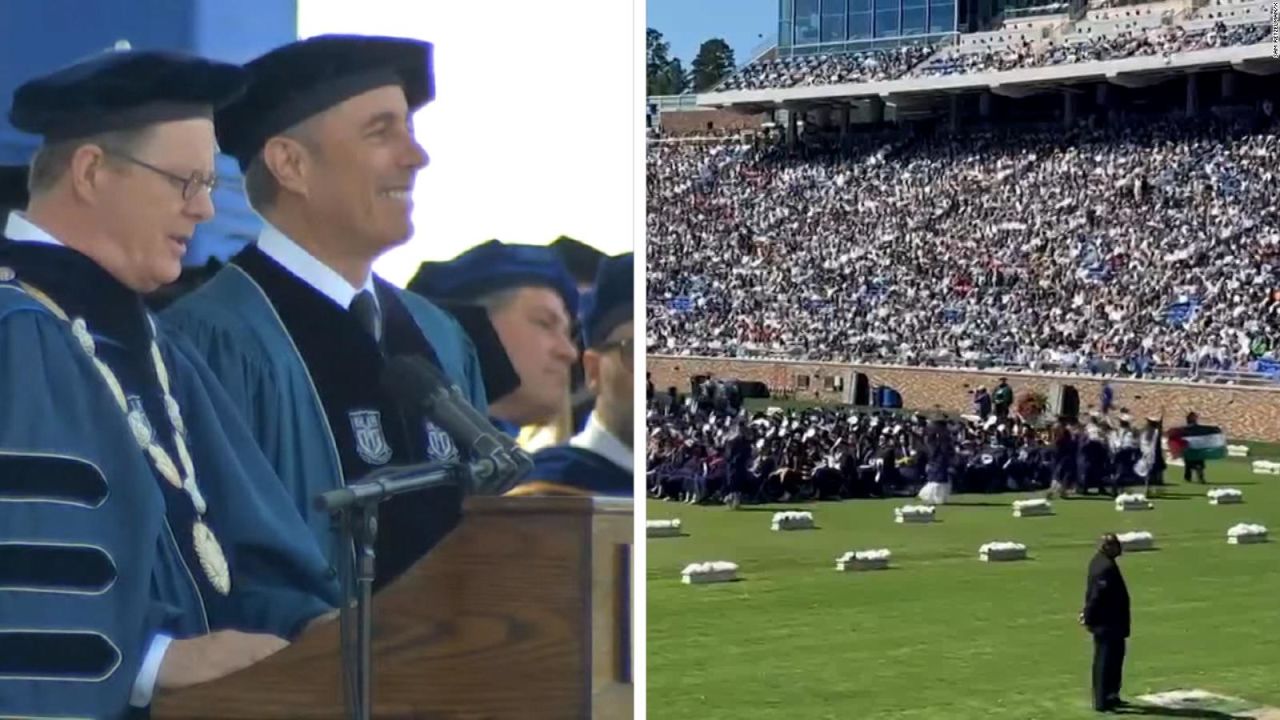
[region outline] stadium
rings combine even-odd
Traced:
[[[1270,3],[1199,0],[1061,3],[924,0],[778,0],[773,39],[706,92],[650,98],[647,182],[648,519],[657,524],[648,545],[648,701],[651,715],[666,718],[1091,718],[1089,633],[1076,620],[1085,596],[1080,578],[1102,532],[1153,541],[1156,550],[1123,555],[1135,623],[1123,674],[1124,713],[1169,717],[1268,717],[1279,704],[1280,656],[1259,644],[1280,629],[1266,601],[1280,589],[1273,543],[1240,542],[1237,535],[1280,522],[1275,462],[1280,455],[1280,234],[1275,17]],[[837,572],[836,565],[884,559],[888,572]],[[982,562],[1007,544],[1025,556],[1017,563]],[[930,522],[901,521],[928,498]],[[1228,490],[1241,491],[1244,503],[1217,504]]]

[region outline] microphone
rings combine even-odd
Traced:
[[[493,427],[489,420],[475,410],[456,387],[432,364],[423,358],[409,355],[399,355],[389,360],[381,379],[382,390],[390,397],[406,397],[416,404],[426,417],[441,427],[461,449],[469,451],[475,459],[470,465],[473,478],[471,491],[489,494],[505,492],[532,469],[532,458],[517,446],[511,438]]]
[[[390,361],[383,377],[383,389],[395,396],[403,395],[406,388],[415,388],[420,391],[416,396],[423,397],[428,391],[423,386],[423,378],[430,378],[451,396],[456,410],[477,427],[494,437],[515,463],[522,468],[516,478],[521,478],[534,467],[529,453],[519,447],[511,436],[495,427],[489,418],[477,411],[458,386],[450,381],[437,367],[420,356],[400,355]],[[394,380],[387,375],[391,372],[399,374]]]
[[[475,473],[471,466],[457,463],[424,463],[412,465],[386,467],[372,473],[358,482],[325,492],[318,496],[314,502],[316,509],[332,514],[346,507],[370,500],[381,501],[400,494],[430,488],[465,486]]]

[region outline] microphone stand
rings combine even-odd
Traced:
[[[341,617],[343,642],[342,647],[344,674],[347,685],[348,717],[352,720],[372,720],[372,660],[371,647],[372,625],[372,584],[376,574],[376,542],[378,530],[378,512],[380,501],[357,502],[338,512],[334,518],[335,526],[339,529],[342,539],[340,545],[346,552],[345,562],[354,565],[354,575],[349,569],[345,576]],[[353,628],[355,637],[354,650],[351,643]],[[354,600],[354,618],[351,609]]]
[[[473,485],[474,469],[470,464],[456,461],[425,466],[413,470],[397,467],[377,471],[362,482],[323,493],[316,500],[316,507],[331,512],[334,527],[340,534],[345,567],[354,566],[354,584],[349,570],[345,572],[342,591],[341,627],[344,679],[347,686],[347,715],[352,720],[372,720],[373,699],[372,676],[372,586],[376,573],[376,543],[378,531],[378,512],[380,504],[396,495],[433,486],[457,485],[469,490]],[[353,621],[355,626],[355,647],[353,652],[350,641]],[[355,617],[350,612],[354,599]],[[354,549],[354,557],[348,548]]]

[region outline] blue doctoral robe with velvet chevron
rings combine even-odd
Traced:
[[[114,397],[66,324],[13,282],[0,282],[0,544],[13,553],[0,569],[0,716],[121,718],[129,714],[128,700],[146,650],[157,633],[181,639],[223,629],[269,633],[291,639],[338,600],[327,566],[219,385],[191,347],[162,333],[157,339],[187,428],[187,440],[207,508],[205,519],[220,542],[230,567],[231,593],[220,596],[202,570],[191,537],[194,508],[188,496],[162,479],[142,453]],[[171,429],[141,335],[146,316],[140,300],[85,257],[63,247],[7,242],[0,250],[0,264],[53,297],[71,316],[85,316],[100,359],[116,372],[127,398],[143,406],[157,438],[175,458]],[[56,549],[62,561],[39,564],[30,559]]]
[[[592,450],[567,445],[544,448],[533,455],[534,467],[525,482],[531,483],[539,481],[553,483],[574,488],[595,496],[634,497],[633,474]]]
[[[175,303],[161,315],[164,323],[191,339],[232,398],[332,568],[339,568],[340,544],[328,514],[315,508],[314,499],[322,493],[357,481],[380,466],[455,459],[457,450],[449,439],[420,417],[411,417],[412,398],[387,398],[379,388],[380,371],[387,356],[407,352],[424,356],[439,367],[481,413],[487,410],[481,369],[472,343],[453,317],[423,298],[375,279],[379,304],[386,319],[384,342],[393,345],[379,352],[373,340],[349,320],[347,311],[291,274],[252,245],[205,285]],[[409,567],[455,526],[460,516],[460,493],[420,492],[393,498],[381,506],[376,590]],[[380,423],[371,443],[367,418],[374,416]],[[364,433],[353,430],[356,415],[363,416]],[[370,456],[370,446],[386,450],[382,456]]]

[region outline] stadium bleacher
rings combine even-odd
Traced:
[[[718,92],[859,83],[911,77],[932,77],[981,72],[995,72],[1064,64],[1160,55],[1165,56],[1202,49],[1251,45],[1267,41],[1271,37],[1270,3],[1215,0],[1197,10],[1189,0],[1171,1],[1091,9],[1080,20],[1072,22],[1066,14],[1007,22],[998,29],[960,34],[953,45],[943,46],[912,42],[899,47],[842,54],[807,55],[766,59],[748,64],[712,90]]]
[[[1013,365],[1087,371],[1104,358],[1129,374],[1152,367],[1252,371],[1276,361],[1280,337],[1280,190],[1274,181],[1280,142],[1275,126],[1260,130],[1230,122],[1178,120],[1072,133],[1005,130],[990,134],[907,139],[891,134],[863,136],[845,152],[789,154],[779,145],[726,142],[715,144],[652,144],[649,151],[649,347],[650,353],[798,357],[820,360],[955,365],[984,358]]]

